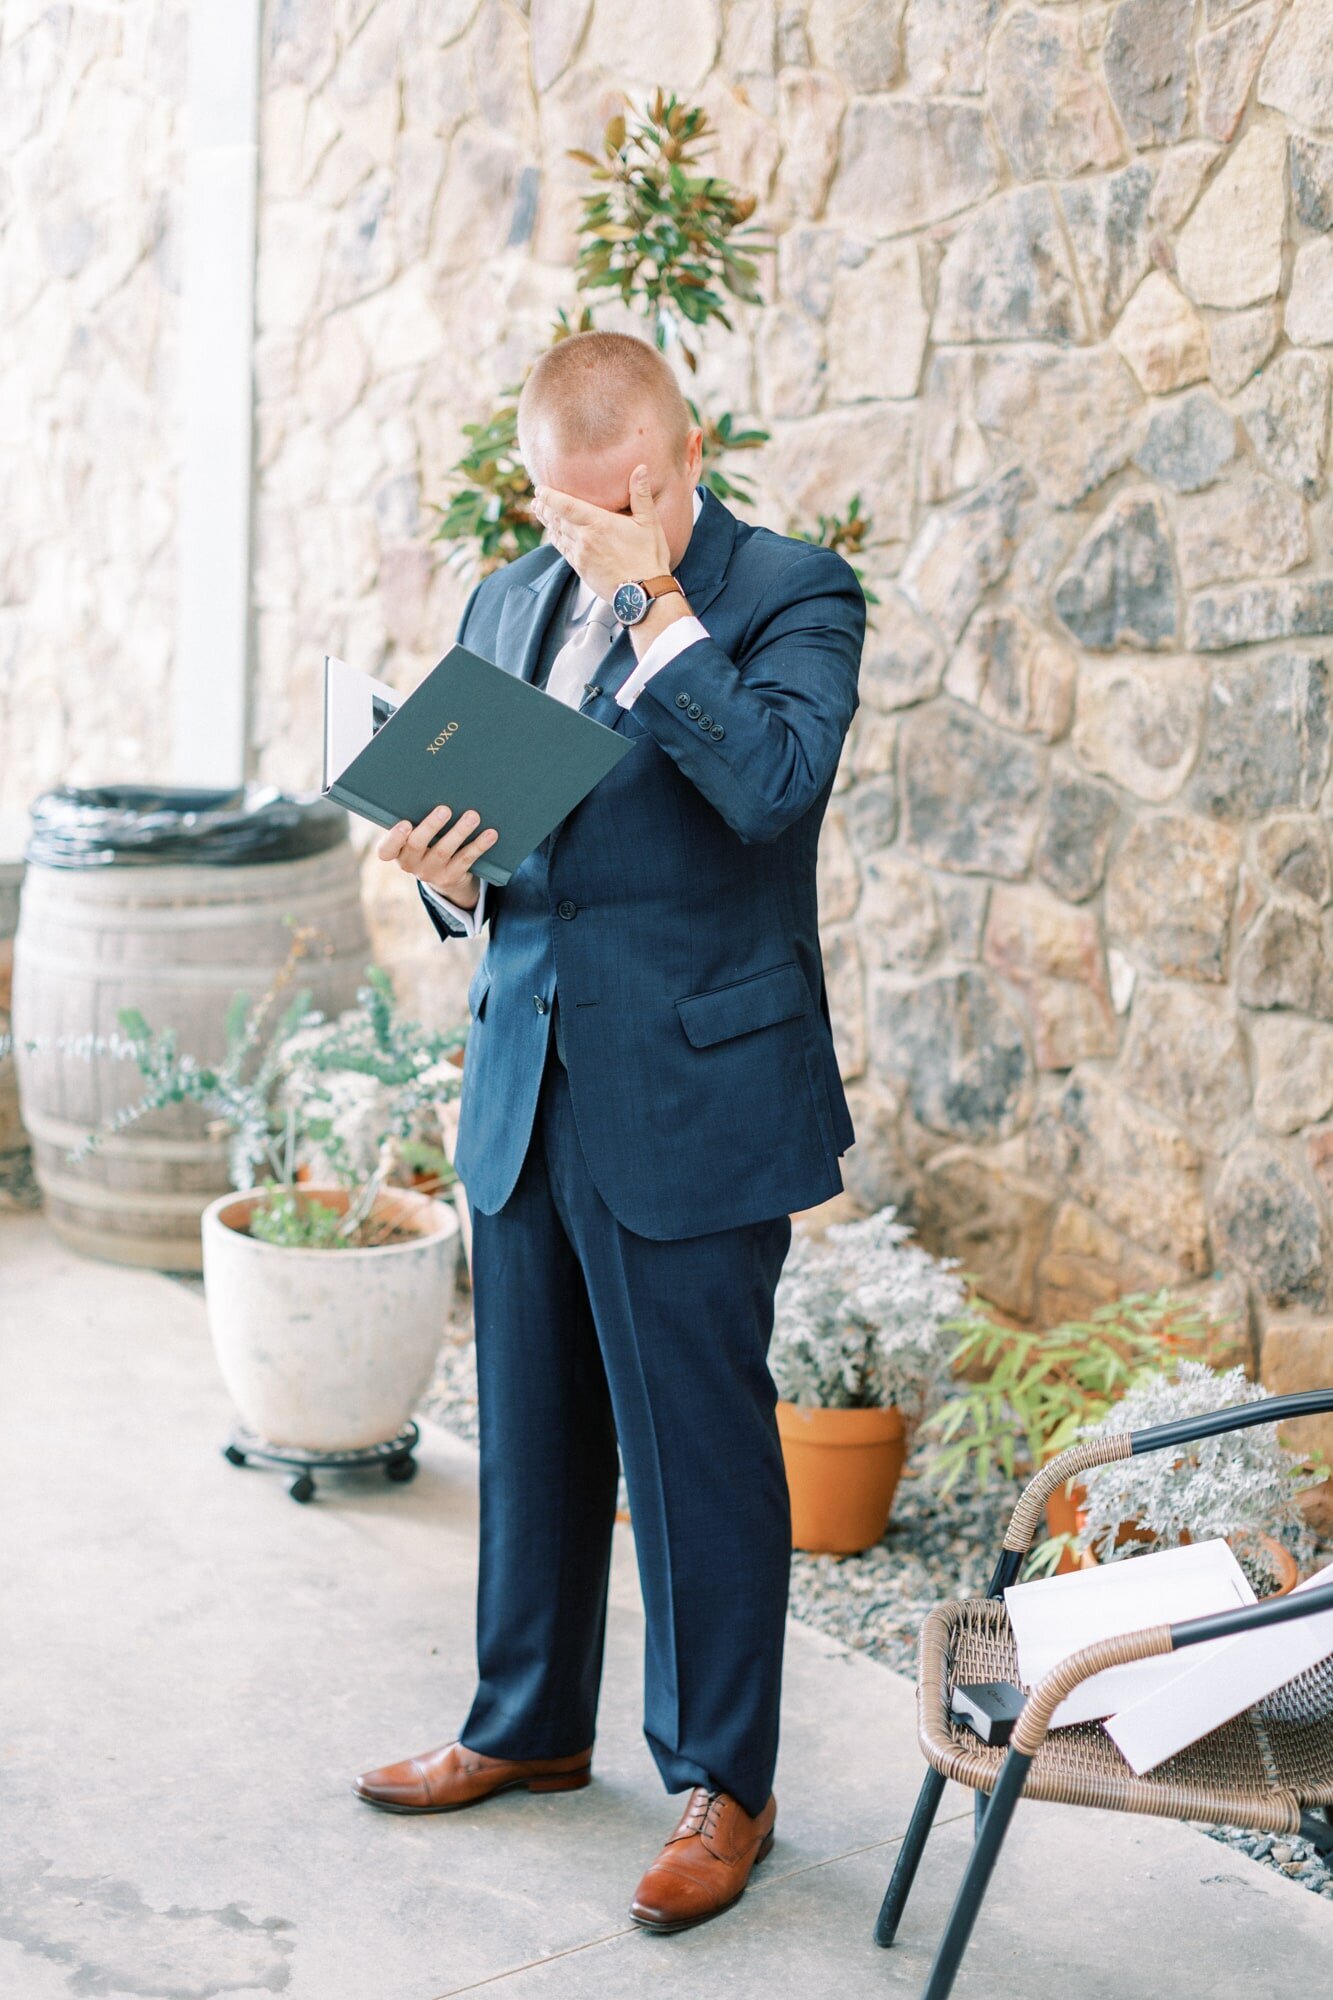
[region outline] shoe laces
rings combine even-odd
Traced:
[[[700,1785],[694,1788],[677,1832],[682,1836],[698,1833],[707,1840],[715,1835],[725,1793],[721,1790]]]

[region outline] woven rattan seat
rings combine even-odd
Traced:
[[[875,1942],[892,1945],[948,1779],[972,1789],[977,1801],[975,1845],[933,1962],[922,2000],[946,2000],[1018,1801],[1033,1799],[1304,1836],[1328,1853],[1333,1841],[1333,1653],[1238,1716],[1139,1777],[1099,1721],[1051,1728],[1061,1702],[1081,1682],[1106,1669],[1333,1611],[1333,1583],[1206,1617],[1133,1632],[1076,1650],[1032,1688],[1020,1680],[1004,1591],[1018,1579],[1050,1496],[1094,1466],[1153,1451],[1179,1451],[1197,1440],[1261,1424],[1333,1412],[1333,1389],[1254,1401],[1183,1422],[1089,1440],[1059,1455],[1041,1468],[1019,1496],[987,1597],[949,1601],[929,1613],[922,1630],[918,1655],[917,1732],[929,1767],[875,1924]],[[951,1713],[955,1688],[1005,1682],[1025,1697],[1007,1745],[991,1747]]]
[[[1027,1773],[1022,1797],[1181,1819],[1207,1820],[1278,1833],[1299,1832],[1302,1808],[1333,1804],[1333,1659],[1291,1681],[1283,1690],[1138,1778],[1099,1722],[1062,1726],[1047,1733]],[[1007,1750],[987,1746],[949,1716],[954,1685],[1001,1681],[1020,1686],[1015,1644],[1003,1601],[977,1598],[946,1603],[929,1614],[920,1639],[918,1678],[918,1732],[923,1751],[937,1773],[990,1794],[1005,1762]]]

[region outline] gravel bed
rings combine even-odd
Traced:
[[[793,1551],[789,1602],[793,1616],[915,1680],[918,1635],[927,1612],[945,1598],[984,1594],[990,1580],[1018,1489],[1000,1485],[978,1494],[941,1498],[909,1471],[898,1487],[886,1537],[863,1554],[843,1557]]]

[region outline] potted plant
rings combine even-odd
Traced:
[[[942,1494],[964,1479],[983,1490],[997,1472],[1008,1479],[1026,1477],[1075,1441],[1083,1426],[1099,1420],[1142,1376],[1171,1368],[1178,1356],[1196,1351],[1212,1336],[1211,1321],[1197,1305],[1162,1288],[1154,1292],[1128,1294],[1097,1309],[1086,1319],[1072,1320],[1044,1329],[1015,1328],[998,1320],[980,1303],[959,1324],[962,1336],[952,1354],[954,1370],[963,1377],[945,1404],[925,1424],[934,1444],[925,1469]],[[1046,1513],[1052,1542],[1042,1544],[1053,1567],[1074,1568],[1077,1560],[1064,1541],[1051,1553],[1055,1541],[1074,1532],[1082,1490],[1078,1485],[1051,1496]]]
[[[1073,1531],[1044,1546],[1046,1561],[1055,1542],[1066,1544],[1083,1565],[1131,1556],[1149,1547],[1168,1547],[1215,1537],[1227,1538],[1258,1595],[1284,1595],[1298,1582],[1301,1561],[1311,1560],[1314,1539],[1298,1504],[1297,1493],[1329,1476],[1327,1468],[1282,1445],[1272,1424],[1189,1443],[1177,1456],[1159,1451],[1093,1468],[1083,1475],[1084,1492]],[[1265,1400],[1267,1392],[1236,1367],[1222,1373],[1197,1360],[1181,1359],[1168,1374],[1143,1376],[1095,1423],[1080,1428],[1081,1437],[1103,1437],[1203,1415],[1238,1404]],[[1138,1535],[1125,1535],[1124,1522],[1143,1524]]]
[[[938,1261],[920,1247],[890,1205],[861,1220],[830,1225],[822,1237],[799,1232],[793,1240],[775,1295],[775,1322],[768,1361],[779,1392],[777,1414],[791,1499],[794,1547],[845,1555],[869,1548],[883,1536],[899,1478],[918,1426],[948,1385],[953,1324],[967,1297],[954,1260]]]
[[[117,1013],[126,1040],[108,1042],[115,1053],[133,1055],[147,1086],[142,1096],[85,1136],[84,1147],[163,1104],[189,1099],[205,1107],[226,1139],[232,1192],[216,1198],[202,1213],[203,1267],[210,1331],[222,1377],[247,1427],[265,1444],[336,1453],[388,1442],[398,1435],[429,1381],[449,1314],[457,1264],[458,1216],[428,1189],[456,1179],[442,1151],[422,1134],[430,1109],[460,1087],[452,1055],[467,1031],[434,1032],[398,1017],[388,973],[372,965],[354,1006],[327,1024],[302,991],[273,1019],[278,993],[290,974],[291,958],[255,1006],[238,992],[227,1015],[225,1057],[215,1066],[178,1051],[171,1028],[153,1029],[135,1008]],[[425,1170],[434,1178],[423,1187],[406,1184]]]

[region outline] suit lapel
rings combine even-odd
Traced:
[[[508,591],[502,604],[495,649],[498,662],[519,678],[532,684],[540,654],[544,633],[559,601],[563,587],[572,574],[571,565],[557,553],[550,565],[535,582]]]

